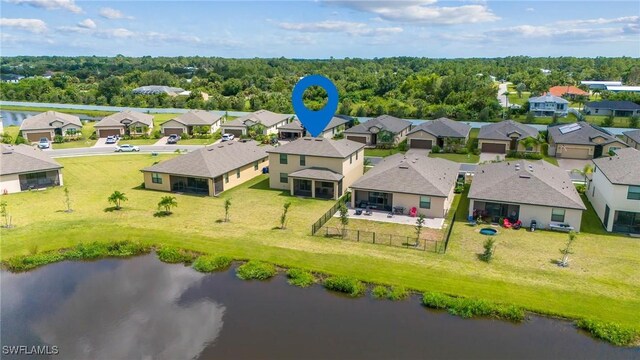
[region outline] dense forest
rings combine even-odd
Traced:
[[[20,57],[0,58],[0,73],[27,76],[18,83],[1,83],[0,88],[0,99],[5,100],[143,107],[166,107],[253,111],[262,108],[285,113],[293,112],[290,101],[291,90],[300,77],[314,73],[322,74],[333,80],[340,92],[339,113],[355,116],[372,116],[387,114],[407,118],[430,118],[438,116],[448,116],[452,118],[488,120],[499,116],[501,108],[496,98],[498,88],[490,76],[523,85],[533,94],[541,93],[555,85],[577,85],[582,80],[621,80],[630,85],[640,85],[640,59],[627,57],[617,58],[545,58],[513,57],[489,59],[443,59],[409,58],[301,60],[280,58],[274,59],[235,59],[192,57]],[[130,90],[143,85],[163,85],[179,87],[192,92],[191,96],[133,95]],[[307,104],[314,109],[322,106],[324,92],[310,89],[305,94]],[[45,72],[54,73],[49,80],[41,77]],[[209,95],[206,101],[201,95],[202,91]],[[552,70],[547,76],[540,69]]]

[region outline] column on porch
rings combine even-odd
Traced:
[[[295,179],[289,177],[290,193],[291,196],[295,196],[295,190],[294,192],[295,185],[294,187]]]
[[[208,179],[207,178],[208,184],[208,195],[212,197],[215,196],[215,186],[214,179],[210,179],[212,178]]]
[[[337,182],[333,182],[333,188],[334,192],[333,195],[334,193],[333,199],[337,200],[339,195],[338,192],[338,184]]]
[[[316,197],[315,190],[315,180],[312,179],[311,182],[312,180],[311,193],[311,197],[314,198]]]

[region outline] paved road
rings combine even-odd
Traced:
[[[123,154],[121,153],[116,153],[112,147],[86,147],[84,148],[56,149],[47,151],[51,157],[69,157],[82,156],[105,155],[112,155]],[[159,146],[151,145],[140,146],[140,153],[151,153],[155,152],[160,153],[172,153],[179,149],[182,151],[192,151],[204,147],[204,145],[163,145]]]
[[[508,106],[508,101],[507,96],[501,95],[507,92],[508,86],[509,82],[505,82],[507,83],[500,83],[498,86],[497,98],[503,108]]]

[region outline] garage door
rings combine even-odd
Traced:
[[[120,134],[120,130],[118,129],[100,129],[99,131],[98,129],[99,137],[101,138],[105,138],[109,136],[121,135]]]
[[[488,143],[483,143],[482,146],[481,150],[482,152],[493,153],[498,153],[502,154],[506,153],[506,144]]]
[[[350,140],[361,143],[366,144],[366,137],[362,136],[347,136],[347,139]]]
[[[557,156],[562,158],[579,159],[590,159],[592,156],[589,155],[589,149],[587,148],[569,147],[565,147],[561,153],[557,153]]]
[[[222,132],[225,134],[231,134],[238,138],[242,136],[242,130],[225,129],[224,128]]]
[[[165,136],[174,135],[172,134],[181,135],[183,132],[183,128],[164,128],[164,130],[163,131]]]
[[[50,140],[52,140],[50,132],[36,132],[32,133],[27,133],[27,140],[30,142],[38,142],[42,137],[46,138]]]
[[[410,142],[410,148],[423,149],[431,149],[432,147],[432,140],[418,139],[411,139]]]

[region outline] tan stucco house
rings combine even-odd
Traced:
[[[471,127],[467,124],[446,118],[438,118],[438,119],[427,121],[419,125],[412,128],[407,135],[407,141],[410,148],[415,148],[430,149],[435,145],[443,148],[447,145],[447,141],[451,139],[456,139],[460,140],[462,144],[466,143],[468,139]]]
[[[479,165],[475,172],[468,196],[470,201],[469,208],[469,216],[488,218],[497,223],[500,218],[508,218],[513,222],[519,220],[527,227],[535,220],[539,228],[547,228],[551,225],[568,224],[578,231],[580,230],[582,213],[586,208],[579,195],[567,171],[544,161],[531,161],[519,160]]]
[[[20,132],[25,139],[30,142],[37,142],[42,138],[46,138],[51,141],[57,135],[68,137],[72,137],[81,133],[82,128],[82,124],[78,116],[71,115],[53,111],[48,111],[27,118],[23,121],[20,127]]]
[[[119,136],[128,135],[132,136],[149,135],[153,128],[153,116],[148,114],[126,110],[105,117],[94,125],[96,131],[96,135],[100,138],[104,138],[115,135]]]
[[[268,146],[260,146],[254,141],[241,142],[231,141],[223,143],[211,145],[143,169],[145,188],[162,191],[195,194],[201,195],[216,196],[261,174],[264,167],[268,167],[268,155],[266,151],[272,148]]]
[[[249,127],[260,124],[264,126],[263,135],[278,134],[278,128],[288,123],[290,115],[276,113],[266,110],[258,110],[258,111],[242,116],[221,125],[222,132],[225,133],[232,134],[237,137],[248,134]]]
[[[604,129],[586,122],[580,121],[580,122],[562,125],[548,126],[548,144],[549,142],[548,154],[559,158],[582,159],[588,159],[597,158],[610,152],[610,150],[614,150],[626,147],[628,145]]]
[[[63,185],[63,179],[61,171],[62,166],[54,160],[49,157],[47,153],[36,148],[26,145],[10,145],[0,144],[0,194],[6,194],[19,192],[23,191]]]
[[[523,140],[529,138],[537,139],[539,135],[539,131],[535,128],[512,120],[506,120],[497,123],[486,125],[481,127],[478,136],[478,148],[484,153],[492,153],[505,154],[510,151],[525,152],[540,152],[540,144],[533,144],[529,147],[525,146]]]
[[[389,144],[396,145],[405,139],[411,128],[412,122],[387,115],[383,115],[361,123],[344,131],[345,138],[354,141],[362,143],[368,146],[374,147],[385,142],[381,139],[387,132],[390,136]]]
[[[180,135],[184,133],[193,134],[196,127],[207,128],[210,133],[214,133],[219,129],[222,122],[222,116],[214,114],[214,113],[202,110],[191,110],[161,124],[160,123],[161,129],[163,135],[168,136],[173,134]]]
[[[616,155],[593,160],[594,170],[588,183],[587,196],[599,218],[607,231],[631,234],[640,234],[640,151],[633,148],[623,148],[615,151]]]
[[[640,129],[636,130],[634,130],[623,132],[624,140],[628,146],[634,148],[638,150],[640,150]]]
[[[363,175],[364,169],[364,144],[348,140],[333,140],[321,137],[316,138],[304,137],[268,151],[269,157],[270,188],[288,190],[291,195],[327,199],[338,199],[356,179]]]
[[[410,157],[403,154],[397,154],[386,158],[351,185],[352,195],[352,207],[364,208],[368,207],[375,210],[392,211],[393,209],[407,213],[415,207],[418,214],[433,218],[441,218],[445,216],[449,209],[454,196],[454,188],[459,169],[459,164],[447,160],[423,156],[415,157]]]
[[[296,119],[278,128],[278,137],[281,139],[295,139],[306,136],[308,135],[306,130],[299,120]],[[338,134],[344,131],[345,127],[348,122],[347,120],[337,117],[333,117],[322,132],[316,137],[322,137],[331,139]]]

